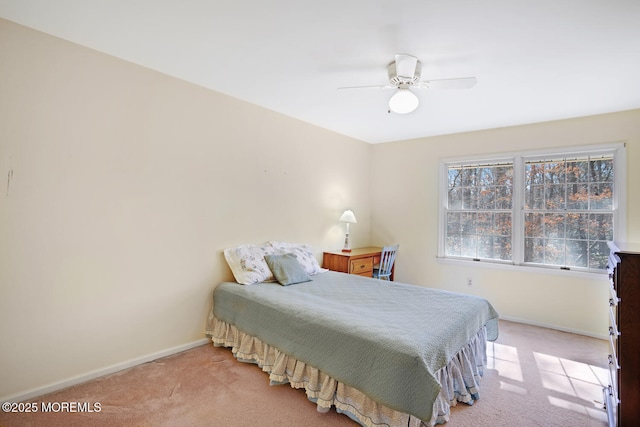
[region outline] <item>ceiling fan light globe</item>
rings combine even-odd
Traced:
[[[389,103],[389,109],[393,112],[399,114],[405,114],[410,113],[416,110],[419,105],[419,99],[414,93],[407,89],[398,89],[398,91],[390,98]]]

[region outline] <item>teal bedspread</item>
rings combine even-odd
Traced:
[[[388,282],[335,272],[326,272],[312,277],[312,281],[284,287],[276,283],[262,283],[246,286],[235,283],[223,283],[215,288],[213,313],[217,319],[224,321],[301,361],[313,366],[345,384],[358,389],[373,399],[393,409],[413,415],[423,420],[430,420],[434,403],[441,387],[434,375],[485,325],[488,339],[496,340],[498,331],[498,314],[487,300],[477,297],[395,282]]]

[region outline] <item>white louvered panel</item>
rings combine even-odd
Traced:
[[[613,398],[613,402],[617,404],[619,401],[618,386],[617,381],[618,371],[619,367],[616,359],[615,361],[613,355],[608,355],[609,367],[610,381],[610,385],[611,393]]]
[[[617,355],[617,337],[616,337],[612,327],[611,328],[610,326],[609,331],[610,354],[612,356],[616,366],[619,370],[619,367]]]
[[[610,305],[609,309],[610,323],[610,329],[612,329],[612,331],[616,338],[621,335],[620,334],[620,333],[617,326],[615,314],[614,312],[615,306]]]
[[[608,425],[610,427],[616,427],[616,412],[617,402],[613,403],[615,399],[612,394],[611,386],[603,388],[604,402],[605,409],[607,413]]]
[[[617,306],[620,301],[620,300],[614,287],[614,284],[612,280],[610,280],[609,284],[609,288],[611,296],[610,300],[610,304],[612,303]]]

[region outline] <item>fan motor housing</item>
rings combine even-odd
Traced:
[[[391,63],[388,67],[388,75],[390,84],[397,86],[401,84],[407,84],[411,85],[415,84],[419,82],[421,77],[421,65],[419,61],[416,64],[415,71],[413,76],[398,76],[396,68],[396,62]]]

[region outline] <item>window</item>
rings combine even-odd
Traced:
[[[448,167],[447,174],[448,179],[446,221],[447,226],[446,247],[446,255],[476,259],[511,260],[511,253],[513,202],[513,163],[503,164],[477,164]]]
[[[529,153],[478,160],[457,159],[444,161],[442,165],[440,256],[447,258],[576,270],[599,271],[606,268],[609,252],[607,241],[614,240],[624,232],[621,204],[624,194],[624,144],[617,144],[567,152]]]

